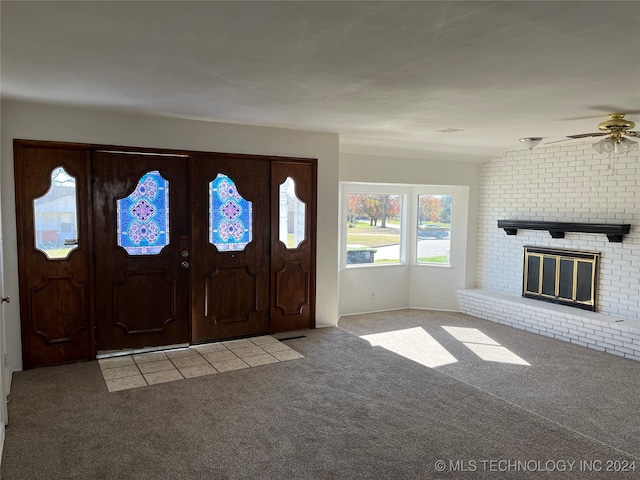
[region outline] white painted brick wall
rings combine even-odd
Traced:
[[[605,314],[586,311],[566,306],[547,303],[521,297],[478,289],[458,290],[459,305],[462,312],[474,316],[589,348],[617,355],[634,360],[640,360],[640,321],[621,318]]]
[[[608,155],[595,152],[592,147],[593,139],[585,142],[536,147],[532,152],[527,149],[507,152],[482,165],[479,198],[479,218],[477,276],[477,288],[513,295],[520,295],[523,269],[523,246],[528,245],[596,251],[601,253],[598,304],[599,312],[627,319],[640,319],[640,151],[617,158],[614,174],[608,169],[610,162]],[[552,239],[547,231],[519,230],[517,236],[508,236],[496,226],[499,219],[539,220],[596,223],[628,223],[632,225],[630,234],[626,235],[622,243],[610,243],[605,235],[567,233],[564,239]]]

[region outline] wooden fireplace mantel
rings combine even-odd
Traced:
[[[498,228],[503,228],[507,235],[516,235],[518,229],[537,230],[548,230],[552,238],[564,238],[564,233],[569,232],[586,233],[605,234],[610,242],[622,242],[623,236],[630,232],[630,224],[602,224],[540,221],[512,220],[498,220]]]

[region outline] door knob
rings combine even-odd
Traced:
[[[182,262],[181,263],[181,267],[187,269],[190,267],[190,263],[188,261],[184,261]]]
[[[6,296],[8,297],[4,297],[1,299],[2,303],[10,303],[10,296]]]
[[[181,253],[182,257],[186,258],[187,256],[188,258],[189,254],[188,250],[183,250]]]

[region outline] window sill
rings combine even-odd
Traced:
[[[449,264],[429,263],[414,263],[413,266],[418,267],[425,267],[446,268],[453,268],[453,267],[449,262]]]
[[[352,264],[347,264],[344,268],[345,270],[373,268],[380,267],[406,267],[407,265],[406,263],[402,263],[398,262],[399,263],[374,263]]]

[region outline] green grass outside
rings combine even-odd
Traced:
[[[371,226],[368,221],[358,221],[355,228],[348,228],[347,233],[347,245],[362,245],[368,247],[375,247],[398,244],[400,243],[400,229],[391,227],[382,228],[379,226]]]
[[[429,263],[448,264],[449,262],[449,257],[445,256],[436,256],[434,257],[428,257],[418,258],[418,263]]]
[[[349,229],[380,229],[381,222],[382,221],[378,220],[378,225],[374,226],[370,225],[370,220],[359,220],[350,224],[348,221],[347,225]],[[386,225],[395,225],[399,229],[400,222],[393,220],[387,219]]]
[[[398,244],[400,240],[400,235],[380,234],[355,234],[347,233],[347,244],[351,245],[355,244],[370,247],[376,247],[386,245]]]

